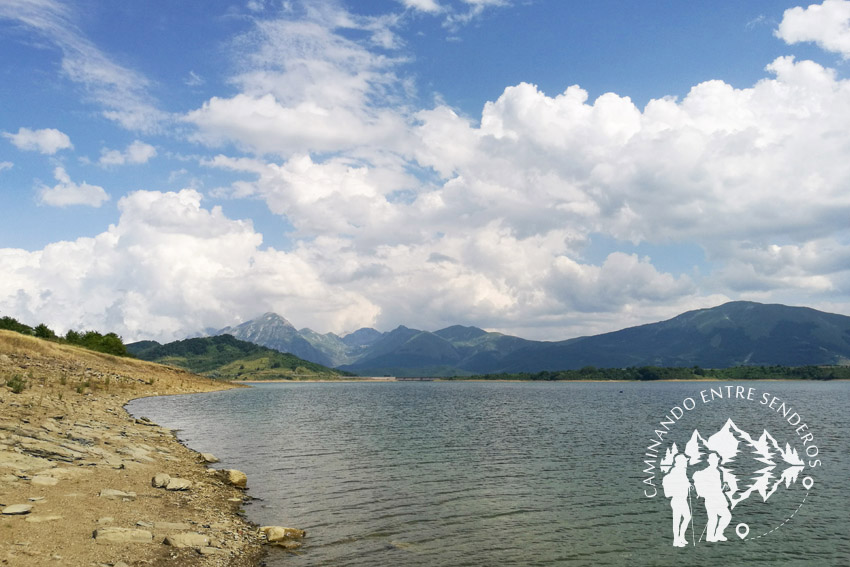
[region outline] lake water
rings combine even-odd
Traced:
[[[503,383],[477,382],[383,382],[379,383],[281,383],[208,394],[140,399],[130,403],[127,410],[178,431],[179,438],[197,451],[216,453],[223,468],[237,468],[249,475],[249,494],[259,499],[246,509],[252,522],[305,528],[309,535],[298,555],[274,549],[268,565],[305,566],[681,565],[692,564],[803,565],[850,565],[850,382]],[[661,421],[672,412],[683,416],[669,425],[664,446],[675,440],[681,448],[696,428],[706,439],[729,419],[756,439],[765,428],[783,447],[787,441],[806,461],[805,448],[814,445],[821,463],[775,491],[766,502],[756,493],[733,509],[725,543],[705,542],[706,512],[701,500],[691,497],[694,520],[687,530],[688,548],[672,547],[671,503],[662,494],[647,498],[646,452]],[[808,426],[799,432],[788,420],[790,406]],[[735,535],[740,524],[749,531],[745,540]],[[723,397],[711,396],[709,389],[723,386]],[[814,437],[805,445],[800,437],[808,432]]]

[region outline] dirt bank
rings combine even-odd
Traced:
[[[262,539],[255,528],[239,516],[245,494],[208,470],[200,455],[182,446],[168,429],[132,419],[122,407],[129,400],[144,396],[214,391],[234,387],[174,369],[131,359],[124,359],[48,342],[0,330],[0,566],[87,566],[92,565],[133,566],[260,566],[263,556]],[[188,489],[172,490],[188,483],[175,482],[169,489],[152,487],[152,478],[160,472],[189,482]],[[165,544],[166,539],[176,544],[188,542],[187,548]]]

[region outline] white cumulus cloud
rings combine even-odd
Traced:
[[[659,98],[639,109],[628,97],[609,92],[592,101],[579,85],[551,97],[530,83],[512,86],[483,107],[480,120],[468,119],[441,105],[409,114],[399,113],[394,147],[369,134],[334,147],[340,153],[320,158],[310,137],[267,140],[264,153],[283,156],[276,160],[219,155],[205,164],[243,173],[246,177],[232,186],[232,195],[259,197],[293,226],[299,252],[324,280],[354,290],[380,307],[379,322],[385,327],[419,320],[424,328],[453,323],[452,318],[509,331],[523,329],[531,319],[566,334],[578,312],[604,330],[638,322],[635,313],[671,316],[684,309],[714,304],[730,297],[830,300],[848,276],[842,264],[827,260],[850,243],[850,197],[845,190],[850,171],[843,149],[850,143],[850,84],[822,65],[782,56],[766,66],[767,76],[749,88],[736,88],[718,79],[699,83],[683,99]],[[599,234],[626,247],[648,243],[662,247],[692,242],[703,253],[673,272],[659,268],[654,257],[614,250],[600,260],[585,260],[585,249]],[[782,251],[782,270],[769,270],[777,245]],[[705,261],[716,267],[711,274],[695,269]],[[314,88],[310,81],[287,89]],[[729,247],[728,242],[746,242],[746,247]]]
[[[814,42],[823,49],[840,54],[845,59],[850,59],[850,0],[824,0],[823,4],[812,4],[806,8],[797,7],[786,10],[776,32],[776,36],[791,44],[805,42]]]
[[[19,149],[29,151],[37,151],[43,154],[52,155],[60,150],[65,149],[74,148],[68,135],[56,129],[51,128],[34,130],[24,127],[20,127],[17,133],[3,132],[3,137],[9,139],[11,143]]]
[[[103,149],[98,164],[106,166],[113,165],[136,164],[144,164],[157,155],[156,147],[135,139],[124,151]]]
[[[683,98],[659,97],[640,108],[627,94],[610,92],[593,98],[578,84],[550,94],[528,82],[508,86],[471,118],[440,102],[423,108],[398,53],[397,25],[386,18],[357,18],[334,3],[317,3],[274,20],[252,20],[253,30],[238,40],[238,71],[229,79],[236,91],[209,99],[183,116],[194,140],[217,149],[197,161],[237,181],[210,194],[263,201],[289,231],[286,252],[262,247],[262,236],[248,223],[227,218],[220,208],[206,207],[197,191],[133,193],[119,202],[121,218],[97,237],[52,245],[35,252],[1,251],[12,276],[0,283],[0,308],[17,315],[51,313],[55,324],[119,330],[128,337],[175,338],[272,309],[316,330],[342,332],[371,324],[385,330],[400,324],[432,329],[461,322],[535,338],[564,338],[649,322],[735,298],[802,304],[850,312],[845,290],[850,286],[850,159],[850,82],[832,68],[788,56],[766,63],[764,78],[742,88],[717,79],[695,84]],[[106,150],[104,164],[153,158],[153,147],[140,144],[138,152]],[[444,2],[442,14],[471,14],[500,2]],[[60,167],[55,192],[70,195],[76,187]],[[70,281],[54,282],[58,273],[71,274]]]
[[[261,248],[262,239],[249,222],[228,219],[218,207],[203,208],[199,192],[189,189],[173,192],[138,191],[119,200],[120,220],[98,236],[54,243],[34,252],[0,248],[0,262],[4,267],[4,276],[0,281],[0,311],[25,321],[43,321],[57,329],[112,329],[128,340],[149,337],[172,341],[208,327],[219,328],[233,323],[244,314],[259,314],[267,310],[283,312],[292,320],[330,328],[343,328],[374,318],[376,307],[355,293],[322,281],[312,266],[297,254]]]
[[[102,187],[85,183],[78,184],[73,182],[64,167],[56,167],[54,171],[54,177],[58,182],[54,187],[42,186],[39,193],[41,203],[52,206],[63,207],[74,205],[82,205],[96,207],[100,207],[105,201],[109,200],[109,195]]]

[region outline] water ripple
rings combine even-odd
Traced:
[[[702,544],[678,551],[668,541],[669,503],[642,498],[640,448],[646,446],[648,430],[665,410],[699,389],[693,384],[382,383],[378,384],[283,384],[196,396],[176,396],[133,401],[129,410],[181,431],[181,438],[197,450],[217,453],[223,465],[247,471],[252,494],[264,499],[248,509],[250,519],[262,524],[296,525],[310,532],[302,554],[273,554],[270,566],[455,566],[666,565],[695,564],[799,565],[850,565],[848,486],[850,458],[848,454],[850,383],[827,383],[771,383],[769,388],[809,411],[825,464],[810,499],[784,528],[759,540],[731,541],[721,546]],[[773,504],[751,516],[768,527],[781,521]],[[742,418],[744,427],[757,426],[762,415]]]

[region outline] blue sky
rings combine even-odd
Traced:
[[[809,6],[788,2],[564,2],[549,0],[210,1],[205,3],[0,0],[0,306],[0,314],[55,327],[115,330],[128,339],[176,339],[276,310],[300,327],[343,333],[368,325],[385,331],[401,324],[428,329],[463,323],[531,338],[554,340],[618,329],[737,299],[804,305],[850,315],[850,169],[846,157],[850,144],[850,1],[830,0]]]

